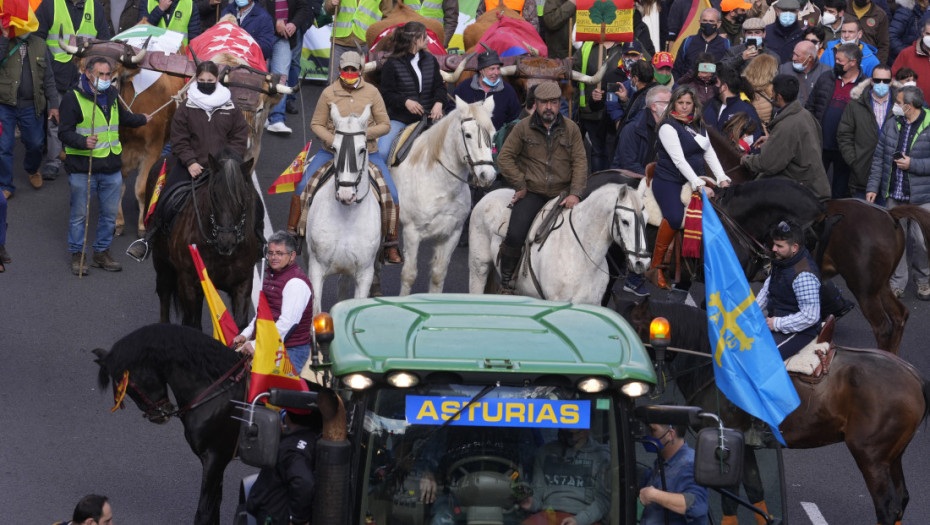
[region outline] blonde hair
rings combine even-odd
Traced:
[[[768,54],[760,54],[750,61],[742,75],[752,86],[756,90],[760,90],[771,91],[766,87],[770,85],[777,73],[779,64],[778,59]]]

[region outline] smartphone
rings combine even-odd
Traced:
[[[615,92],[619,90],[621,84],[619,83],[613,82],[615,83],[607,83],[605,89],[605,91],[610,92]]]
[[[905,155],[901,152],[900,151],[893,153],[893,159],[895,160],[899,160],[903,158],[904,156]]]

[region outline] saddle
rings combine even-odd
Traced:
[[[388,158],[389,165],[393,167],[397,166],[406,159],[415,140],[419,135],[429,127],[428,114],[424,114],[418,123],[411,124],[406,127],[397,135],[392,143]]]
[[[164,193],[159,198],[154,215],[154,219],[158,225],[166,234],[170,235],[179,214],[190,198],[192,193],[192,185],[188,183],[179,183],[170,188]],[[198,189],[207,183],[210,175],[209,169],[204,169],[200,176],[193,179],[193,190]]]
[[[835,326],[835,318],[831,315],[824,324],[818,338],[803,348],[796,354],[785,361],[786,368],[790,376],[795,377],[808,384],[816,384],[820,382],[828,375],[830,366],[835,355],[836,350],[832,340]]]

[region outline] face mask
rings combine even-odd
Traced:
[[[358,72],[350,72],[344,71],[340,73],[340,80],[347,85],[352,86],[358,83],[360,75]]]
[[[751,36],[753,37],[745,37],[745,44],[748,46],[754,46],[761,49],[763,42],[761,37]]]
[[[854,0],[854,3],[857,7],[862,8],[869,5],[870,1],[871,0]]]
[[[904,107],[898,104],[894,104],[892,111],[893,115],[897,116],[898,117],[904,117],[905,113],[903,108]]]
[[[890,84],[878,83],[877,84],[873,84],[872,89],[875,94],[879,97],[883,98],[888,94],[890,89]]]
[[[841,38],[840,40],[840,44],[858,44],[858,39],[846,40],[845,40]]]
[[[622,61],[623,68],[627,71],[630,71],[632,67],[639,59],[637,58],[623,58]]]
[[[217,85],[216,82],[206,82],[198,81],[197,84],[198,90],[202,93],[206,95],[210,95],[214,93]]]
[[[235,0],[235,4],[240,8],[243,8],[249,5],[249,0]]]
[[[922,41],[923,45],[927,48],[930,48],[930,35],[922,37]]]
[[[845,73],[846,72],[843,65],[836,63],[833,68],[833,72],[836,77],[842,77]]]
[[[779,16],[779,23],[784,27],[788,27],[792,25],[796,22],[797,18],[797,14],[793,12],[789,12],[785,11],[787,12],[782,12]]]
[[[502,80],[503,79],[499,78],[494,82],[490,82],[488,78],[483,76],[482,81],[487,85],[491,87],[494,87],[500,84]]]
[[[746,20],[747,16],[744,14],[740,15],[736,15],[734,18],[735,23],[741,26],[744,21]]]
[[[792,62],[792,66],[795,71],[799,72],[803,72],[805,68],[805,66],[804,62]]]
[[[701,33],[705,36],[709,36],[713,35],[716,31],[716,23],[701,23],[700,26]]]
[[[641,442],[646,452],[657,453],[665,447],[660,440],[649,435],[645,435],[641,437]]]
[[[821,23],[824,25],[831,25],[835,23],[837,19],[835,15],[831,13],[827,12],[822,15],[821,19]]]
[[[663,84],[667,84],[671,79],[672,74],[661,74],[657,72],[654,72],[654,78],[658,83]]]
[[[108,90],[111,85],[111,81],[98,78],[96,81],[96,88],[98,92],[102,92]]]

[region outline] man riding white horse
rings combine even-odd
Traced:
[[[577,125],[560,114],[561,89],[555,82],[545,81],[535,89],[536,105],[535,112],[515,126],[500,151],[498,162],[501,174],[516,192],[512,201],[512,211],[506,237],[500,247],[500,269],[503,294],[512,294],[515,286],[514,273],[521,256],[526,237],[537,213],[551,199],[568,190],[568,195],[559,202],[560,206],[571,208],[580,202],[585,189],[587,176],[587,163],[581,133]]]

